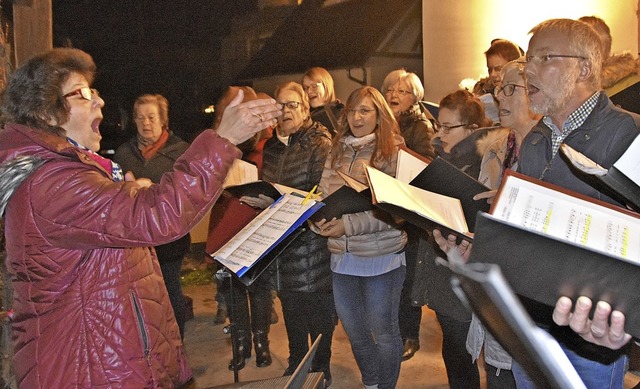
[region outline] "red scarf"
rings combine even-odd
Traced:
[[[158,151],[164,147],[169,137],[169,132],[164,128],[157,142],[149,145],[145,145],[139,141],[139,147],[143,156],[145,160],[149,160],[156,155]]]

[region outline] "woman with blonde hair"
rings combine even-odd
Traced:
[[[328,247],[331,254],[331,269],[333,273],[333,293],[337,312],[351,343],[352,349],[366,388],[394,388],[399,375],[402,352],[402,343],[398,322],[400,295],[405,275],[405,257],[404,250],[407,240],[406,234],[388,214],[372,210],[340,216],[331,220],[322,220],[313,226],[320,235],[328,237]],[[360,181],[366,181],[365,165],[370,165],[390,175],[395,175],[398,148],[403,142],[393,113],[380,93],[373,87],[365,86],[352,92],[346,103],[320,182],[320,191],[328,196],[345,184],[338,172],[344,173]]]
[[[311,118],[327,127],[332,134],[336,131],[338,124],[338,119],[344,106],[336,96],[334,88],[334,81],[330,73],[325,68],[319,67],[312,67],[304,73],[302,80],[302,86],[309,100],[311,111]]]

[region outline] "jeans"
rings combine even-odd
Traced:
[[[620,358],[609,365],[605,365],[582,357],[560,344],[563,350],[585,385],[589,389],[622,389],[624,385],[624,378],[628,361],[627,355],[622,355]],[[523,367],[514,360],[512,365],[512,369],[518,389],[535,389],[536,385],[533,382],[527,375]]]
[[[379,389],[394,389],[399,376],[403,347],[399,329],[398,316],[400,295],[405,277],[405,265],[381,275],[367,277],[355,276],[333,273],[333,287],[334,297],[337,313],[349,338],[354,356],[362,375],[362,382],[366,385],[378,385]]]
[[[279,291],[278,295],[281,301],[283,314],[289,345],[289,370],[293,371],[299,365],[309,348],[309,341],[314,342],[318,335],[323,334],[312,364],[311,371],[329,373],[331,352],[332,337],[335,326],[334,321],[335,307],[332,293]]]
[[[454,319],[436,311],[436,316],[441,327],[443,335],[442,354],[445,365],[450,388],[455,389],[459,388],[462,389],[480,388],[480,381],[478,369],[476,363],[466,349],[466,340],[471,321],[462,321]]]

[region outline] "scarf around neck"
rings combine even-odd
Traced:
[[[138,146],[141,151],[141,153],[145,160],[149,160],[158,153],[158,151],[162,149],[166,144],[169,138],[169,134],[168,130],[164,129],[163,130],[159,138],[155,143],[149,144],[145,143],[143,139],[139,135],[137,136],[138,142]]]

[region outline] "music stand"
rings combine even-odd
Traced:
[[[515,360],[524,368],[528,375],[539,387],[563,389],[569,388],[582,389],[586,387],[557,342],[547,332],[536,326],[505,279],[497,265],[485,263],[470,263],[465,265],[447,265],[455,274],[451,281],[453,289],[463,303],[475,313],[485,327]]]
[[[230,321],[229,325],[225,326],[222,331],[226,334],[230,334],[232,346],[232,361],[236,361],[237,341],[238,343],[236,325],[231,319],[234,314],[234,305],[233,301],[234,297],[233,291],[234,285],[234,279],[245,286],[249,286],[255,282],[263,273],[276,259],[299,235],[305,231],[305,228],[298,228],[288,236],[272,250],[241,276],[239,276],[225,266],[208,252],[207,254],[215,260],[221,268],[216,273],[216,277],[221,280],[229,278],[229,296],[231,300],[228,304]],[[239,380],[238,368],[234,362],[233,367],[234,382],[237,383]]]

